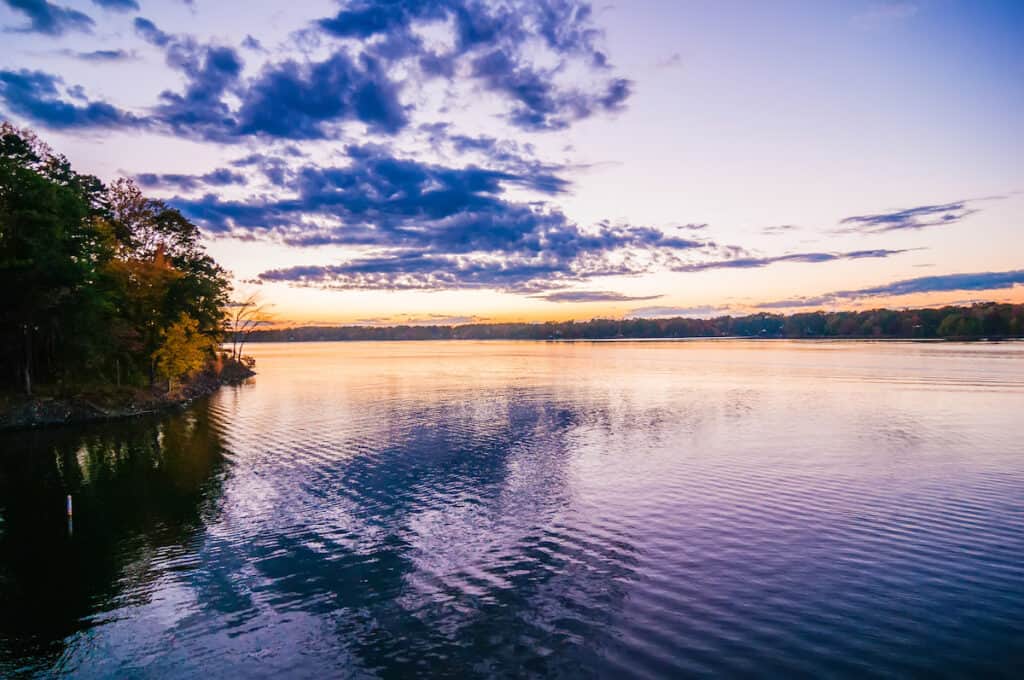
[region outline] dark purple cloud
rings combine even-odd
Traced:
[[[797,253],[767,257],[738,257],[730,259],[685,264],[674,267],[674,271],[687,272],[694,272],[715,269],[741,269],[758,268],[781,262],[817,263],[841,260],[876,258],[883,258],[908,252],[909,249],[892,250],[888,249],[872,249],[843,252],[825,252]]]
[[[7,6],[26,17],[30,21],[27,26],[8,29],[19,32],[31,32],[54,36],[59,36],[73,31],[91,32],[94,22],[89,16],[77,10],[51,3],[45,0],[2,0]]]
[[[290,267],[266,273],[265,280],[286,280],[305,285],[399,288],[499,288],[521,290],[547,290],[561,281],[575,281],[602,274],[629,274],[644,271],[656,254],[715,250],[713,242],[690,239],[646,227],[600,223],[586,231],[544,203],[515,202],[505,196],[508,187],[522,187],[539,193],[557,194],[563,184],[547,178],[473,166],[455,168],[396,157],[379,146],[348,147],[348,164],[336,166],[304,165],[288,166],[275,157],[256,153],[233,162],[235,168],[256,168],[275,184],[283,196],[252,196],[244,200],[226,200],[212,193],[196,198],[175,197],[171,202],[213,235],[276,240],[295,246],[345,245],[370,249],[374,254],[332,267]]]
[[[167,65],[184,73],[187,80],[184,92],[164,91],[154,112],[154,118],[177,134],[221,142],[231,142],[253,136],[275,139],[323,139],[333,136],[336,124],[350,121],[364,122],[373,131],[393,135],[408,124],[407,115],[399,100],[400,85],[391,80],[377,60],[367,56],[354,59],[341,50],[318,62],[287,60],[267,64],[255,77],[242,78],[243,60],[233,47],[197,43],[192,37],[167,34],[146,18],[135,19],[136,32],[151,44],[165,50]],[[228,95],[234,95],[241,103],[236,107],[228,104]]]
[[[906,279],[877,286],[845,291],[838,291],[819,296],[781,300],[763,303],[756,306],[766,309],[779,309],[797,307],[817,307],[865,298],[899,296],[920,293],[960,291],[1003,290],[1019,285],[1024,285],[1024,270],[1012,270],[1001,272],[985,272],[939,275]]]
[[[92,0],[93,3],[99,6],[109,10],[126,12],[129,11],[137,11],[141,8],[136,0]]]
[[[267,271],[260,274],[260,280],[312,286],[321,288],[415,290],[471,289],[495,289],[523,293],[533,293],[598,276],[619,275],[634,273],[627,265],[616,265],[600,259],[568,261],[553,254],[539,254],[532,256],[509,256],[501,259],[462,257],[446,254],[428,254],[407,251],[392,255],[361,258],[337,265],[319,266],[298,266]]]
[[[843,233],[880,233],[903,230],[919,230],[927,227],[954,224],[979,211],[968,207],[969,201],[958,201],[945,204],[919,206],[885,213],[858,215],[845,218],[840,221],[842,227],[839,231]]]
[[[137,128],[146,126],[148,121],[101,101],[86,101],[80,104],[65,98],[61,91],[62,81],[59,77],[39,71],[20,70],[16,71],[4,70],[0,72],[0,99],[11,112],[32,120],[45,122],[46,126],[56,129],[97,128]]]
[[[619,110],[631,93],[631,82],[608,74],[608,59],[595,45],[600,34],[592,25],[589,5],[575,0],[536,0],[498,4],[459,0],[420,2],[350,2],[335,16],[316,23],[324,34],[357,42],[337,47],[320,61],[286,59],[268,63],[253,77],[243,77],[244,62],[234,47],[201,43],[191,36],[166,33],[145,16],[133,19],[137,35],[164,52],[168,66],[186,75],[184,91],[164,91],[150,113],[151,128],[216,142],[231,142],[254,136],[288,139],[327,139],[336,136],[340,123],[359,122],[381,135],[392,135],[406,128],[413,108],[401,101],[403,82],[393,76],[394,67],[419,68],[425,77],[464,77],[509,102],[505,117],[516,127],[534,130],[560,129],[597,113]],[[32,19],[28,30],[58,35],[69,30],[89,30],[94,23],[87,15],[40,0],[3,0]],[[447,53],[431,53],[416,35],[414,28],[441,20],[450,21],[455,31],[455,44]],[[559,75],[569,62],[581,61],[598,76],[592,89],[560,82]],[[536,54],[525,45],[538,41],[554,55],[555,63],[538,67]],[[136,9],[135,0],[97,0],[104,8]],[[243,47],[259,50],[259,43],[248,35]],[[50,118],[34,117],[33,122],[50,125]]]
[[[559,212],[541,205],[508,201],[503,195],[507,186],[517,186],[544,193],[557,193],[562,185],[548,179],[473,166],[455,168],[395,157],[378,146],[353,147],[348,147],[348,165],[338,166],[303,165],[274,176],[288,197],[252,197],[243,201],[228,201],[212,194],[195,199],[176,199],[172,202],[212,233],[280,239],[293,245],[308,246],[335,244],[417,249],[421,252],[459,253],[484,252],[537,254],[542,251],[562,257],[573,257],[580,253],[632,247],[641,248],[691,249],[704,247],[707,242],[675,237],[654,229],[603,224],[595,231],[583,231]],[[234,162],[237,167],[253,165],[273,175],[275,166],[272,157],[255,155]]]
[[[407,115],[399,100],[400,85],[390,79],[378,61],[367,57],[355,61],[341,51],[324,60],[308,64],[289,61],[268,66],[244,89],[234,133],[241,135],[261,134],[270,137],[289,139],[319,139],[329,137],[331,124],[344,121],[356,121],[364,123],[378,133],[393,134],[408,125]]]
[[[144,40],[158,47],[164,47],[172,40],[172,36],[162,31],[151,21],[143,17],[138,17],[134,19],[133,25],[136,31]]]
[[[147,188],[172,188],[184,191],[192,191],[205,187],[220,187],[232,185],[244,185],[248,182],[246,176],[241,173],[223,168],[200,175],[188,174],[166,174],[144,173],[136,175],[135,180],[141,186]]]
[[[606,55],[596,46],[602,34],[593,25],[590,3],[573,0],[516,0],[499,4],[464,0],[360,0],[346,3],[336,15],[317,21],[319,28],[330,35],[344,39],[364,41],[379,39],[370,49],[377,56],[390,61],[414,60],[426,76],[454,78],[460,64],[468,66],[468,75],[487,90],[503,96],[511,105],[506,117],[516,127],[533,130],[563,129],[575,121],[598,113],[619,110],[631,93],[632,83],[626,79],[604,74],[594,89],[584,89],[571,85],[557,84],[558,76],[568,60],[576,60],[598,75],[610,69]],[[454,47],[440,54],[425,48],[413,28],[450,21],[455,31]],[[557,57],[557,65],[538,67],[528,46],[533,38]]]
[[[362,248],[369,254],[335,265],[286,267],[266,272],[260,278],[309,286],[400,289],[492,288],[522,292],[544,292],[598,276],[640,274],[662,265],[683,273],[718,268],[756,268],[779,262],[811,263],[893,256],[907,251],[882,249],[843,252],[797,253],[767,257],[751,257],[740,247],[719,245],[710,240],[690,238],[648,227],[600,222],[586,230],[546,204],[511,201],[506,195],[508,187],[522,187],[539,193],[558,194],[563,182],[531,174],[473,166],[456,168],[397,157],[381,146],[348,146],[346,165],[289,164],[280,157],[256,153],[234,161],[234,168],[256,168],[282,193],[276,196],[255,195],[243,200],[227,200],[212,193],[194,198],[175,197],[170,202],[199,223],[209,234],[248,239],[266,239],[302,247],[339,245]],[[552,301],[581,301],[588,296],[605,295],[604,291],[560,291],[544,297]],[[494,147],[488,138],[455,138],[455,144],[492,153]],[[197,187],[199,177],[174,178],[185,190]],[[680,265],[681,255],[704,259]]]
[[[136,58],[135,53],[121,49],[99,49],[101,50],[84,51],[62,50],[60,54],[70,57],[92,62],[115,62],[132,60]]]

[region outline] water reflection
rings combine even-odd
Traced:
[[[190,634],[209,635],[226,620],[244,630],[253,645],[296,648],[313,638],[321,643],[298,659],[286,653],[290,673],[337,666],[398,677],[427,672],[472,677],[535,649],[529,665],[536,671],[555,663],[570,668],[572,647],[591,630],[596,636],[625,592],[616,583],[629,577],[635,550],[626,537],[604,543],[565,523],[573,501],[568,467],[571,450],[567,437],[581,420],[573,411],[537,401],[521,393],[494,395],[483,403],[469,399],[391,401],[375,390],[362,396],[362,418],[319,433],[316,445],[279,434],[280,445],[251,453],[235,478],[224,504],[229,521],[210,530],[200,553],[204,564],[197,600],[218,610]],[[214,656],[218,650],[199,645],[190,653]],[[585,602],[600,597],[611,609],[588,607]],[[261,632],[273,630],[277,641],[269,643]],[[329,633],[319,626],[329,620]],[[263,482],[271,474],[273,488]]]
[[[86,427],[5,434],[0,462],[0,676],[5,669],[40,670],[58,663],[65,651],[65,640],[106,620],[104,614],[150,601],[160,572],[150,568],[156,554],[165,566],[192,552],[192,542],[204,524],[216,518],[216,504],[226,476],[219,429],[204,408],[198,406],[187,413],[158,418],[136,419]],[[64,508],[67,493],[74,498],[73,533]]]

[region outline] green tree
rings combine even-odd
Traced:
[[[209,347],[222,338],[229,285],[226,272],[203,250],[199,228],[164,202],[146,198],[130,180],[117,180],[108,188],[94,177],[76,173],[65,158],[55,153],[32,133],[3,122],[0,126],[0,288],[7,294],[0,298],[0,386],[17,386],[30,395],[36,383],[68,384],[156,380],[155,352],[165,344],[165,334],[185,316],[196,324],[192,331]]]
[[[25,392],[31,394],[34,376],[41,368],[45,377],[65,377],[76,368],[89,362],[100,343],[92,342],[102,327],[103,300],[94,287],[98,279],[98,267],[111,256],[109,234],[103,221],[102,186],[96,178],[74,174],[65,158],[57,155],[31,133],[20,131],[7,123],[0,124],[0,288],[7,292],[0,300],[0,333],[5,353],[20,358],[13,363]]]

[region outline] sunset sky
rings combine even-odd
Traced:
[[[284,323],[430,323],[738,313],[921,305],[1024,298],[1024,1],[921,0],[806,2],[623,2],[422,0],[281,3],[148,0],[0,0],[0,116],[34,129],[77,168],[106,180],[132,176],[148,194],[165,199],[202,226],[210,253],[233,273],[239,292],[258,290]]]

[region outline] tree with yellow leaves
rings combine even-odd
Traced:
[[[168,381],[168,389],[173,389],[179,380],[194,373],[202,368],[210,356],[214,347],[209,337],[200,333],[198,322],[183,312],[179,318],[161,333],[161,343],[152,356],[158,375]]]

